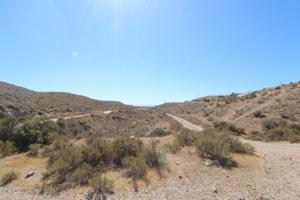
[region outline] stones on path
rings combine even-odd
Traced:
[[[25,179],[27,179],[34,175],[35,173],[35,171],[31,171],[29,172],[25,175]]]

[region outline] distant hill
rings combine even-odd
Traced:
[[[290,121],[300,121],[300,82],[266,89],[244,94],[235,94],[224,96],[209,96],[181,103],[167,103],[154,108],[161,111],[170,113],[184,118],[192,122],[203,126],[210,125],[215,121],[223,121],[230,122],[236,125],[244,128],[249,132],[253,130],[259,131],[261,128],[261,121],[267,118],[284,119]]]
[[[81,96],[68,93],[50,92],[37,92],[30,90],[17,86],[11,84],[0,82],[0,117],[8,115],[18,116],[27,115],[45,115],[50,116],[65,115],[77,113],[88,113],[94,111],[116,110],[117,109],[130,107],[119,102],[111,101],[100,101]]]

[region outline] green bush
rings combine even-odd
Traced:
[[[11,140],[15,142],[17,147],[20,151],[24,151],[28,150],[28,146],[31,144],[50,144],[59,133],[59,129],[57,125],[53,122],[49,121],[45,121],[39,118],[32,118],[34,119],[29,119],[25,121],[19,126],[17,126],[14,132],[13,132]]]
[[[11,139],[11,134],[12,134],[14,130],[16,125],[17,125],[17,121],[16,119],[11,117],[6,117],[8,118],[4,118],[0,120],[0,141],[7,141]]]
[[[17,152],[17,149],[14,143],[12,142],[6,141],[2,142],[4,141],[0,141],[0,158],[3,157],[11,155]]]
[[[29,145],[34,144],[50,144],[54,139],[57,135],[61,134],[61,129],[53,122],[41,119],[42,118],[37,118],[17,119],[8,117],[10,118],[5,118],[0,121],[0,141],[7,142],[12,142],[20,152],[28,151]]]
[[[14,172],[10,172],[6,174],[5,174],[1,177],[0,184],[0,186],[4,186],[12,182],[12,181],[17,179],[17,174]]]

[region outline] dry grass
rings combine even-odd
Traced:
[[[238,163],[238,167],[241,168],[254,168],[258,166],[262,163],[263,159],[257,156],[253,155],[246,155],[236,154],[232,154],[232,158]]]
[[[30,157],[25,154],[17,154],[19,155],[10,156],[0,160],[0,176],[2,176],[7,173],[14,171],[20,178],[13,182],[12,184],[18,186],[25,188],[31,189],[35,189],[41,182],[40,181],[41,176],[42,178],[42,174],[45,170],[47,165],[47,159],[45,158],[36,158]],[[24,179],[24,177],[27,173],[32,171],[35,171],[35,175],[32,177],[28,179]]]

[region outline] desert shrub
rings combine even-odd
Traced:
[[[279,127],[286,126],[287,122],[286,124],[286,121],[281,120],[269,119],[262,122],[262,124],[264,129],[268,130],[275,129]]]
[[[92,148],[96,149],[101,152],[101,155],[102,163],[106,166],[112,165],[115,155],[115,151],[112,143],[107,141],[106,139],[100,136],[92,136],[87,140],[87,144],[88,148]]]
[[[68,180],[66,179],[71,176],[73,172],[83,164],[82,158],[81,149],[73,146],[69,143],[65,142],[66,143],[60,142],[62,143],[57,144],[57,149],[56,149],[50,153],[48,163],[48,170],[46,174],[44,176],[45,179],[50,179],[51,181],[51,185],[56,186],[64,183]]]
[[[234,153],[249,154],[254,154],[255,151],[253,146],[251,144],[247,143],[241,143],[238,139],[232,138],[228,138],[227,140],[229,144],[230,142],[230,152]]]
[[[39,118],[31,118],[33,119],[28,119],[24,121],[18,126],[15,129],[11,135],[11,136],[10,140],[15,142],[16,145],[19,150],[20,151],[24,151],[28,150],[29,145],[34,144],[50,144],[59,134],[60,136],[60,130],[58,126],[53,122],[49,121],[45,121]]]
[[[16,148],[14,143],[12,142],[6,141],[2,142],[4,141],[0,141],[0,158],[3,157],[11,155],[17,152],[17,148]]]
[[[213,123],[214,128],[220,131],[228,128],[228,123],[223,121],[217,121]]]
[[[66,120],[62,119],[58,119],[57,122],[58,127],[63,130],[64,134],[64,135],[68,135],[71,137],[77,136],[80,133],[87,131],[91,129],[91,126],[90,126],[88,121],[83,119],[70,119]]]
[[[249,94],[249,97],[252,98],[256,98],[257,96],[257,92],[253,92]]]
[[[92,177],[93,173],[93,169],[90,165],[83,163],[80,167],[75,170],[74,171],[70,176],[69,181],[70,182],[74,185],[84,185],[88,184],[89,179]]]
[[[274,88],[276,89],[274,90],[279,90],[283,87],[280,86],[278,86]]]
[[[300,125],[295,123],[289,123],[283,120],[276,119],[278,120],[272,119],[270,119],[263,122],[264,133],[262,136],[264,141],[289,141],[294,143],[296,142],[300,142]]]
[[[176,154],[181,148],[181,146],[178,140],[176,140],[171,144],[170,149],[171,153]]]
[[[180,146],[190,146],[194,144],[197,140],[199,136],[199,133],[185,129],[184,129],[180,132],[181,133],[176,135],[176,138]]]
[[[128,156],[130,157],[125,157],[122,162],[122,164],[127,170],[127,175],[135,180],[142,179],[146,177],[147,169],[147,164],[145,158],[141,156],[133,157],[135,156]]]
[[[12,132],[14,131],[16,124],[17,126],[17,121],[16,119],[11,117],[6,117],[8,118],[4,118],[0,120],[0,140],[2,141],[6,141],[10,140]]]
[[[115,154],[114,163],[118,166],[122,166],[122,162],[123,158],[131,156],[137,156],[143,150],[144,146],[142,141],[138,139],[134,138],[130,138],[129,136],[121,136],[117,138],[116,139],[113,143],[113,147]]]
[[[146,161],[146,163],[150,168],[154,168],[159,171],[164,167],[166,162],[165,161],[163,157],[163,154],[159,151],[156,143],[152,142],[150,146],[151,147],[146,147],[143,153],[143,155]]]
[[[41,144],[32,144],[30,145],[29,146],[28,155],[33,156],[33,157],[38,156],[40,150],[42,146]]]
[[[1,177],[0,184],[0,186],[4,186],[12,182],[12,181],[17,179],[17,174],[14,172],[10,172],[5,174]]]
[[[208,134],[200,136],[197,141],[196,145],[195,145],[201,157],[210,159],[216,161],[222,166],[228,168],[229,168],[233,167],[237,165],[237,163],[231,159],[230,154],[233,153],[238,153],[251,154],[255,153],[253,148],[250,144],[246,144],[242,143],[237,139],[234,138],[228,134],[219,134],[213,133],[215,134]]]
[[[262,140],[262,136],[261,135],[263,134],[257,131],[251,131],[249,137],[249,139],[258,140]]]
[[[254,117],[259,118],[264,118],[267,116],[261,111],[257,111],[254,113]]]
[[[223,142],[219,136],[213,135],[205,136],[201,137],[197,140],[196,147],[197,149],[200,157],[205,158],[207,158],[217,162],[223,167],[230,168],[236,166],[236,163],[231,159],[229,155],[230,149],[229,144]]]
[[[79,125],[85,130],[89,130],[91,128],[87,121],[82,119],[78,121]]]
[[[97,176],[92,178],[89,181],[89,186],[94,190],[88,195],[92,198],[87,198],[90,199],[106,199],[105,193],[113,193],[114,184],[113,181],[110,180],[105,177]]]
[[[283,113],[280,115],[282,119],[293,121],[297,121],[297,117],[296,119],[295,115],[291,114]]]
[[[78,133],[83,131],[89,129],[87,121],[74,121],[70,120],[70,121],[60,119],[57,123],[44,119],[40,117],[26,118],[18,118],[8,117],[0,120],[0,141],[13,143],[19,152],[24,152],[29,150],[33,153],[32,148],[30,149],[29,146],[35,144],[46,145],[50,144],[57,138],[61,137],[62,135],[70,137],[74,135],[74,132]]]
[[[168,132],[161,128],[155,128],[150,134],[149,136],[154,137],[161,137],[165,136],[169,134]]]
[[[48,158],[48,169],[44,176],[44,180],[48,180],[48,185],[54,188],[65,188],[80,185],[85,185],[96,175],[100,175],[104,172],[110,169],[125,168],[129,177],[130,177],[135,181],[145,177],[148,168],[156,169],[158,173],[165,166],[165,161],[162,153],[158,149],[155,143],[147,147],[144,146],[141,140],[131,138],[127,136],[121,136],[110,142],[104,138],[97,136],[93,136],[87,140],[87,145],[79,146],[74,146],[68,141],[61,139],[56,141],[51,145],[47,147],[47,152],[43,152]]]
[[[294,143],[299,143],[300,141],[300,135],[298,134],[291,134],[290,136],[289,134],[288,140],[289,142]]]
[[[217,121],[219,122],[215,122],[213,123],[214,129],[215,129],[220,132],[228,132],[234,135],[240,136],[241,135],[245,133],[245,130],[242,128],[238,127],[233,124],[222,121]]]
[[[245,130],[242,128],[234,126],[236,125],[230,124],[229,123],[228,130],[235,135],[239,136],[245,133]]]

